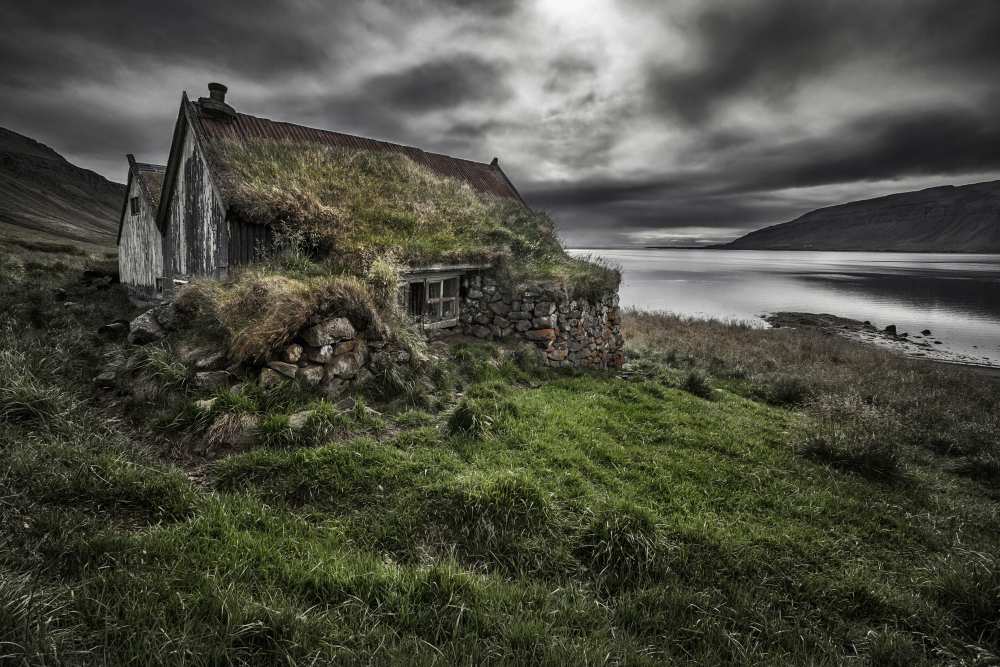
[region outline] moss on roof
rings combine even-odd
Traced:
[[[389,254],[404,265],[417,266],[441,263],[487,262],[508,269],[517,280],[556,280],[590,291],[598,287],[615,288],[620,280],[617,270],[566,255],[551,219],[512,200],[484,198],[464,182],[438,174],[403,155],[334,148],[320,144],[278,141],[248,143],[222,142],[216,145],[223,178],[222,186],[232,213],[249,223],[269,225],[303,235],[314,252],[340,266],[363,271],[373,258]]]

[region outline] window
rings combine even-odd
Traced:
[[[432,323],[453,320],[457,318],[459,313],[459,277],[455,276],[429,278],[418,280],[411,280],[401,293],[400,298],[400,305],[406,307],[408,313],[413,317],[426,323]]]
[[[131,215],[135,216],[139,214],[139,199],[136,195],[130,199],[130,203]]]

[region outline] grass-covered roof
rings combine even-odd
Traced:
[[[464,181],[441,175],[401,154],[338,148],[316,143],[271,140],[251,142],[214,142],[215,157],[221,166],[223,188],[231,213],[250,223],[272,225],[277,231],[298,235],[309,247],[314,256],[363,271],[373,258],[389,255],[406,267],[445,263],[487,263],[508,267],[518,280],[557,280],[574,289],[614,288],[618,282],[617,271],[566,255],[549,216],[529,209],[516,200],[485,198]]]

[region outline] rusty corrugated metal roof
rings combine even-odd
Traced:
[[[166,166],[145,163],[134,162],[134,172],[139,179],[141,185],[155,210],[159,206],[161,195],[163,182],[166,171]]]
[[[498,166],[427,152],[417,148],[326,130],[316,129],[290,123],[274,121],[237,112],[234,118],[224,118],[202,113],[198,102],[192,102],[193,116],[199,122],[202,137],[210,142],[225,140],[246,143],[264,140],[272,140],[315,143],[339,148],[400,153],[443,176],[452,177],[467,183],[478,192],[490,198],[506,198],[524,203],[519,194]]]

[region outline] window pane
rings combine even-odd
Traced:
[[[411,316],[417,317],[423,314],[425,309],[424,287],[423,283],[412,283],[409,285],[410,291],[409,312]]]
[[[441,281],[436,281],[434,282],[428,282],[428,299],[437,299],[441,297]]]
[[[459,280],[456,276],[456,278],[451,278],[445,281],[444,282],[444,297],[458,297]]]
[[[442,302],[443,306],[442,317],[447,319],[448,318],[452,318],[456,316],[456,307],[457,301],[454,299],[447,299]]]

